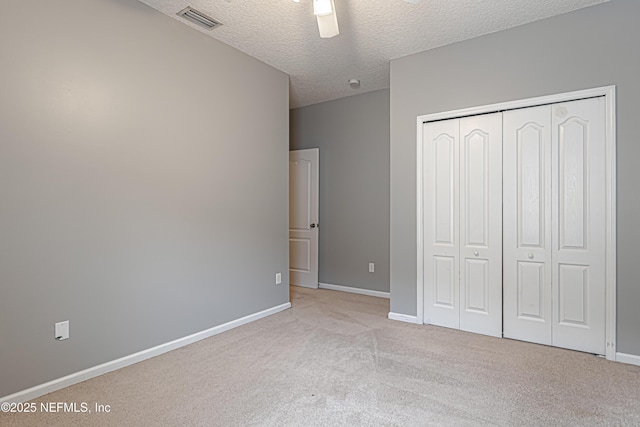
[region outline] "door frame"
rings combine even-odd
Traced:
[[[416,217],[417,249],[417,323],[423,324],[425,318],[424,295],[424,244],[423,209],[423,125],[429,122],[538,106],[604,96],[605,100],[605,133],[606,225],[605,269],[606,273],[605,320],[606,360],[616,361],[616,291],[617,287],[616,270],[616,178],[617,174],[616,147],[616,85],[601,87],[545,96],[512,101],[418,116],[416,120],[417,131],[416,148]]]

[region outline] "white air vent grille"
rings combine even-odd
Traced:
[[[209,17],[201,12],[190,7],[187,7],[181,11],[176,14],[198,25],[207,29],[213,29],[222,25],[223,24]]]

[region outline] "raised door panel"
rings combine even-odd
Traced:
[[[465,262],[465,301],[464,310],[467,312],[473,312],[488,316],[490,309],[489,301],[490,293],[489,261],[481,259],[467,259]]]
[[[504,299],[503,325],[505,337],[549,345],[552,341],[551,244],[551,106],[543,106],[505,112],[503,116],[504,123],[503,178],[503,200],[504,223],[503,227],[504,273],[503,291]]]
[[[545,213],[545,191],[544,182],[550,178],[545,176],[545,132],[550,133],[550,126],[530,121],[516,131],[515,138],[517,177],[517,217],[518,247],[544,248],[546,242],[544,217]],[[551,119],[547,108],[543,108],[545,122]],[[551,139],[547,137],[547,142]]]
[[[545,317],[547,310],[545,298],[545,264],[538,262],[517,261],[517,318],[537,322],[550,324]]]
[[[587,243],[589,239],[588,220],[589,200],[589,160],[587,156],[589,149],[589,123],[577,117],[573,117],[558,125],[558,193],[559,246],[560,250],[570,249],[587,250]]]
[[[460,261],[462,265],[460,284],[460,329],[495,336],[502,336],[502,113],[496,113],[460,119],[460,226],[461,254]]]
[[[589,327],[589,304],[588,300],[589,292],[589,267],[578,265],[567,265],[559,264],[558,267],[558,322],[560,325],[585,327]]]
[[[443,308],[450,309],[455,309],[457,305],[455,299],[457,282],[456,284],[455,257],[434,256],[433,259],[433,305]]]
[[[458,233],[459,225],[458,181],[459,165],[459,119],[423,124],[423,203],[424,257],[424,291],[425,323],[454,328],[459,328],[459,237]]]
[[[490,135],[478,128],[477,128],[464,137],[464,178],[464,186],[465,190],[463,196],[465,200],[464,207],[465,229],[465,246],[488,247],[489,211],[489,157]]]
[[[432,235],[434,244],[454,245],[455,232],[454,229],[454,211],[456,204],[454,200],[454,187],[456,183],[453,175],[456,171],[455,164],[456,160],[454,156],[456,144],[454,136],[446,133],[442,133],[436,137],[433,143],[433,157],[435,161],[431,165],[434,169],[435,180],[433,184],[435,193],[434,208],[435,206],[435,216],[433,226],[434,233]]]
[[[552,181],[558,184],[553,188],[553,199],[558,202],[554,204],[553,215],[554,242],[553,253],[553,290],[555,306],[553,312],[553,345],[598,354],[605,354],[605,208],[606,204],[605,173],[605,118],[604,97],[553,105],[553,156]]]
[[[289,242],[290,264],[290,270],[295,272],[304,273],[310,272],[311,268],[311,243],[310,239],[304,238],[290,238]]]
[[[311,223],[311,202],[312,163],[308,160],[296,158],[291,160],[289,164],[290,175],[289,196],[295,203],[290,203],[289,210],[289,216],[290,230],[308,230]]]

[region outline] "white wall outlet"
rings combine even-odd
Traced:
[[[369,263],[369,267],[368,269],[369,273],[374,273],[375,269],[375,264],[373,263]]]
[[[281,273],[276,273],[275,278],[275,284],[278,285],[282,283],[282,277]]]
[[[69,320],[61,322],[55,323],[54,330],[54,338],[59,341],[68,339],[69,337]]]

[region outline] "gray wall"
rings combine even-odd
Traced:
[[[80,370],[173,340],[288,301],[288,76],[133,0],[25,0],[4,5],[0,20],[0,243],[0,397]],[[69,319],[72,338],[61,342],[53,340],[53,323]],[[274,286],[274,274],[282,271],[284,286]]]
[[[381,90],[292,110],[290,116],[291,136],[290,149],[320,148],[319,281],[325,283],[388,292],[389,288],[389,90]],[[368,273],[368,262],[375,262],[375,273]]]
[[[640,355],[640,277],[637,266],[638,246],[640,239],[640,194],[637,190],[640,174],[637,164],[640,159],[640,129],[637,124],[640,113],[640,56],[637,51],[640,44],[640,2],[633,0],[614,1],[464,42],[392,61],[391,68],[391,311],[412,315],[416,314],[415,140],[416,136],[416,116],[431,113],[608,85],[617,84],[618,140],[618,231],[617,240],[618,268],[618,352]]]

